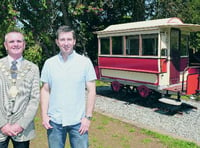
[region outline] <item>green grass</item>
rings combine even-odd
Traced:
[[[164,148],[162,147],[173,148],[200,148],[196,143],[190,142],[182,140],[165,135],[145,129],[139,128],[133,125],[111,117],[102,114],[97,112],[94,112],[94,116],[92,120],[90,129],[89,134],[90,148],[138,148],[155,147]],[[35,119],[36,130],[37,134],[36,138],[31,141],[31,143],[30,148],[48,148],[46,132],[41,123],[42,123],[40,113],[40,108],[37,115]],[[97,86],[110,86],[110,83],[107,83],[100,81],[97,80],[96,83]],[[70,148],[69,144],[69,140],[67,139],[65,148]],[[8,148],[12,148],[11,143]]]
[[[145,144],[152,143],[152,138],[154,138],[164,145],[170,148],[200,148],[200,146],[199,146],[196,144],[195,143],[182,140],[165,135],[155,132],[145,129],[140,129],[139,131],[140,133],[145,135],[150,136],[143,139],[141,139],[141,143]],[[101,122],[98,122],[98,124],[97,129],[106,131],[104,130],[107,129],[107,124],[109,127],[109,123],[113,123],[118,124],[119,127],[121,123],[121,121],[114,119],[113,118],[101,115]],[[129,146],[128,141],[132,141],[131,137],[124,136],[118,133],[115,132],[117,131],[113,131],[111,135],[112,138],[119,141],[119,143],[125,144],[125,142],[127,146],[124,145],[124,148]],[[128,132],[131,134],[137,133],[137,131],[138,129],[127,123],[123,123],[125,124],[124,129],[125,127],[124,131],[127,127]],[[96,82],[96,86],[110,86],[110,83],[97,80]],[[189,96],[181,96],[181,99],[188,100],[189,100]],[[97,143],[101,143],[101,141],[97,142],[98,140],[98,138],[95,139]],[[94,120],[98,120],[96,117]],[[174,97],[176,97],[175,94]],[[91,145],[93,145],[92,143]]]
[[[170,137],[171,136],[162,135],[164,134],[159,134],[159,133],[144,129],[142,129],[141,132],[143,133],[151,136],[158,139],[164,144],[168,147],[173,148],[200,148],[200,146],[199,146],[196,144],[195,143],[182,140]]]
[[[98,80],[96,80],[96,86],[110,86],[110,83],[109,82],[105,82]]]
[[[144,144],[149,143],[153,142],[152,141],[151,139],[147,138],[143,139],[142,141]]]
[[[91,123],[90,132],[89,131],[90,144],[90,148],[133,148],[131,147],[138,148],[155,147],[180,148],[200,148],[196,143],[190,142],[178,139],[165,135],[145,129],[139,128],[133,125],[111,117],[106,116],[97,112],[94,112],[94,117]],[[35,119],[36,130],[37,134],[36,138],[31,141],[31,143],[30,148],[48,148],[46,134],[46,130],[42,127],[41,122],[40,109]],[[70,148],[68,139],[67,139],[65,148]],[[9,147],[10,148],[12,148],[11,143]]]
[[[107,135],[111,134],[110,135],[111,138],[107,139],[111,143],[113,143],[113,139],[114,141],[118,141],[118,144],[122,146],[122,148],[130,148],[134,146],[130,144],[132,143],[131,142],[135,136],[133,135],[140,133],[140,135],[146,136],[145,138],[141,138],[140,143],[146,145],[151,144],[156,141],[158,141],[164,145],[165,146],[171,148],[200,148],[197,144],[194,143],[189,141],[185,141],[180,139],[175,138],[165,135],[155,132],[145,129],[134,127],[131,124],[123,122],[117,119],[112,118],[95,112],[94,116],[97,116],[98,114],[98,119],[96,118],[95,117],[95,121],[98,121],[98,122],[92,123],[95,124],[97,129],[103,133]],[[106,145],[106,147],[103,143],[105,142],[100,138],[94,137],[94,139],[93,139],[93,135],[91,135],[91,139],[92,139],[91,145],[96,145],[92,142],[98,143],[103,145],[107,148],[108,147],[110,147],[110,145]],[[121,131],[121,132],[116,131],[118,130],[113,130],[114,128],[112,129],[112,126],[114,126],[118,127]],[[98,132],[93,128],[91,133],[95,132],[96,133]],[[99,119],[101,121],[99,121],[97,120]],[[108,131],[109,133],[105,132]],[[126,134],[129,133],[130,135]]]

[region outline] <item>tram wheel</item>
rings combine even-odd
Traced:
[[[149,88],[143,85],[139,86],[138,85],[137,90],[138,92],[141,97],[144,98],[148,97],[151,91]]]
[[[122,83],[121,85],[118,81],[114,81],[111,83],[111,87],[114,92],[119,92],[122,88]]]

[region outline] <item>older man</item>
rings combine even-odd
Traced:
[[[35,136],[34,129],[34,118],[36,114],[39,102],[39,70],[37,66],[31,62],[23,58],[23,52],[25,48],[25,43],[23,34],[17,31],[13,31],[5,34],[5,40],[4,45],[8,55],[0,60],[0,148],[7,148],[10,140],[12,141],[14,148],[29,148],[29,141]]]

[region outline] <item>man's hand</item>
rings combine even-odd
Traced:
[[[24,129],[19,125],[15,123],[16,124],[11,125],[12,130],[17,134],[21,133]]]
[[[85,118],[82,118],[81,122],[81,126],[79,130],[79,132],[81,135],[88,131],[90,126],[91,121],[84,117]]]
[[[44,127],[44,128],[48,129],[53,128],[49,123],[50,119],[48,115],[43,115],[42,117],[43,121],[42,119],[42,124]]]
[[[13,129],[12,126],[13,125],[7,124],[5,125],[1,128],[1,132],[5,135],[10,136],[17,136],[18,132]]]

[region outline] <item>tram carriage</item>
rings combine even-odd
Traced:
[[[128,23],[112,25],[101,31],[96,32],[98,40],[98,66],[95,67],[98,78],[103,81],[110,82],[113,90],[117,92],[121,89],[125,87],[130,90],[137,91],[144,99],[153,93],[164,94],[176,93],[177,97],[176,101],[180,101],[180,96],[184,94],[189,95],[198,93],[200,89],[199,83],[200,69],[200,57],[194,49],[190,49],[189,41],[190,33],[200,31],[200,25],[196,24],[184,24],[179,18],[173,17],[175,18],[169,18]]]

